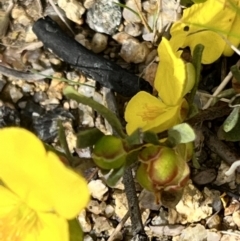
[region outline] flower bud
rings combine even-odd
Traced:
[[[124,164],[126,157],[127,152],[126,151],[126,147],[124,141],[114,136],[107,135],[109,136],[103,136],[96,144],[93,151],[92,157],[97,166],[98,166],[103,169],[109,170],[112,169],[116,169],[120,167]]]
[[[171,190],[178,190],[184,187],[187,182],[189,178],[189,170],[188,166],[186,162],[180,154],[174,149],[166,147],[158,146],[149,146],[142,150],[139,156],[140,161],[142,162],[139,167],[137,173],[136,177],[140,184],[145,188],[149,190],[153,190],[154,192],[158,192],[162,190],[168,191]]]

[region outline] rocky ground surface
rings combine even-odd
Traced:
[[[105,133],[111,133],[111,128],[105,120],[90,108],[80,104],[73,100],[67,100],[62,93],[63,88],[68,84],[62,78],[70,80],[78,91],[108,106],[110,100],[107,96],[108,90],[100,87],[94,80],[87,78],[46,49],[32,31],[33,24],[38,18],[47,15],[59,22],[62,28],[84,46],[92,51],[113,61],[135,74],[141,76],[149,82],[153,83],[158,62],[157,51],[157,45],[159,41],[159,34],[165,26],[178,19],[181,14],[181,10],[175,1],[161,1],[161,10],[155,0],[146,1],[128,0],[124,9],[122,4],[106,0],[87,0],[83,1],[71,0],[53,0],[49,1],[35,0],[0,0],[1,7],[0,18],[0,58],[1,66],[12,68],[10,72],[0,68],[0,127],[15,125],[22,126],[33,131],[45,142],[58,147],[57,132],[57,121],[61,119],[66,130],[67,141],[71,152],[83,157],[90,157],[90,150],[76,150],[76,133],[82,129],[95,126]],[[205,136],[199,127],[197,145],[197,155],[201,168],[195,169],[193,163],[188,164],[192,167],[192,180],[186,188],[182,198],[175,208],[170,209],[157,205],[152,194],[143,189],[136,183],[145,231],[151,240],[198,241],[213,241],[240,240],[240,214],[239,191],[240,176],[238,172],[227,177],[224,173],[230,168],[209,146],[219,144],[205,141]],[[85,233],[84,241],[109,240],[131,240],[131,226],[124,186],[121,182],[115,188],[109,188],[105,183],[104,176],[92,163],[84,167],[92,198],[87,208],[79,216],[79,220]],[[126,99],[119,99],[117,107],[121,115]],[[76,164],[76,170],[82,170],[84,164]],[[46,74],[41,79],[37,73]],[[59,15],[64,19],[65,23],[61,21]],[[34,73],[28,72],[34,69]]]

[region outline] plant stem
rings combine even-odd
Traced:
[[[128,167],[127,167],[124,173],[123,178],[123,182],[128,203],[129,210],[128,212],[130,215],[132,226],[133,237],[132,241],[147,241],[149,240],[144,230],[144,227],[142,221],[141,214],[139,206],[139,201],[136,192],[134,179],[132,173],[132,166]],[[116,114],[116,116],[119,116],[118,109],[116,105],[116,101],[115,96],[112,92],[112,91],[106,88],[104,88],[104,94],[107,106],[112,112]],[[114,134],[117,135],[117,133],[113,131]]]
[[[132,231],[134,236],[132,240],[136,241],[139,240],[143,241],[147,241],[149,240],[144,230],[144,229],[141,217],[141,213],[139,207],[138,200],[136,192],[134,180],[132,174],[132,169],[133,168],[129,167],[125,170],[125,172],[123,176],[123,181],[127,198],[130,215],[131,220],[132,224]]]

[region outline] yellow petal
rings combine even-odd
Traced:
[[[174,106],[178,104],[182,99],[187,82],[186,81],[186,70],[185,65],[182,59],[176,56],[175,52],[173,52],[172,48],[168,40],[163,38],[158,48],[158,52],[160,57],[160,60],[155,79],[154,85],[158,92],[161,99],[166,105],[170,106]]]
[[[0,185],[0,228],[1,240],[8,240],[17,241],[21,240],[28,241],[43,241],[50,240],[67,241],[69,240],[68,229],[67,221],[53,213],[45,213],[37,212],[29,207],[16,196],[16,195],[6,188]]]
[[[172,49],[177,55],[177,57],[180,57],[182,53],[182,51],[178,49],[183,48],[187,35],[187,32],[182,31],[182,26],[186,26],[184,24],[177,22],[172,26],[171,31],[172,36],[170,40],[169,39],[170,46],[171,44]]]
[[[192,54],[193,53],[195,46],[200,43],[204,45],[204,48],[202,56],[202,63],[207,64],[209,64],[215,62],[221,56],[226,45],[225,41],[216,33],[211,31],[202,31],[204,32],[199,32],[195,34],[188,36],[184,44],[184,47],[189,46],[191,50]]]
[[[51,178],[52,186],[51,191],[49,188],[49,195],[51,195],[54,209],[56,212],[67,219],[71,219],[75,217],[82,209],[86,207],[88,202],[89,202],[90,194],[88,189],[86,180],[82,177],[75,173],[71,170],[66,168],[59,160],[57,156],[53,153],[49,152],[48,153],[47,157],[49,161],[49,169],[51,174]]]
[[[192,53],[195,46],[200,43],[205,46],[202,62],[206,64],[211,63],[218,59],[221,55],[225,48],[226,44],[222,37],[216,33],[212,32],[214,31],[218,32],[222,34],[226,37],[231,29],[234,20],[236,16],[236,10],[229,6],[228,2],[226,1],[207,0],[206,2],[198,4],[194,4],[189,8],[185,9],[183,15],[182,19],[174,24],[171,29],[171,33],[173,45],[176,47],[178,39],[178,36],[181,36],[181,41],[185,35],[185,42],[179,42],[179,47],[183,47],[190,46]]]
[[[48,165],[46,157],[46,152],[42,143],[35,135],[24,129],[11,127],[13,128],[6,128],[0,129],[0,154],[1,152],[0,161],[0,177],[9,188],[23,200],[30,203],[34,202],[40,210],[49,210],[51,207],[50,199],[46,194],[45,189],[48,185],[50,174],[48,171]]]
[[[0,186],[0,219],[10,212],[17,206],[19,202],[19,198],[11,192],[6,188],[1,185]]]
[[[68,224],[66,220],[54,214],[48,213],[39,213],[38,216],[41,225],[40,226],[37,233],[29,233],[24,240],[25,241],[48,241],[52,240],[61,241],[69,241],[69,237]]]
[[[233,0],[229,1],[232,2],[231,6],[228,6],[231,8],[232,7],[237,13],[234,20],[233,21],[232,27],[227,37],[229,42],[235,46],[237,48],[240,42],[240,35],[239,31],[240,21],[240,11],[239,13],[240,5],[240,1],[238,0],[237,2]],[[223,55],[227,56],[231,56],[234,52],[228,44],[227,43],[223,52]],[[228,4],[230,5],[230,3]]]
[[[167,107],[162,101],[146,92],[141,91],[130,100],[126,108],[125,113],[125,118],[128,123],[126,127],[127,133],[130,134],[138,128],[142,128],[145,132],[145,130],[153,130],[162,131],[168,129],[168,127],[173,125],[178,115],[178,107]]]
[[[39,211],[55,211],[67,218],[71,218],[76,215],[83,207],[86,203],[89,197],[87,190],[86,182],[79,176],[72,171],[66,168],[55,154],[51,152],[46,152],[42,143],[37,137],[28,131],[20,128],[5,128],[0,130],[0,151],[1,155],[0,160],[0,177],[11,190],[18,195],[20,199],[28,204],[32,209]]]

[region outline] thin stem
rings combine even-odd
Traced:
[[[212,96],[215,97],[222,91],[231,79],[233,76],[231,70],[222,82],[215,91]],[[206,103],[202,109],[204,110],[208,108],[209,108],[209,107],[211,104],[213,100],[213,98],[210,98],[207,103]]]

